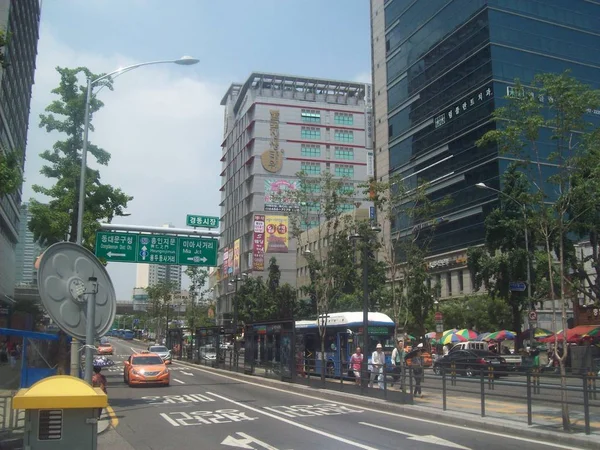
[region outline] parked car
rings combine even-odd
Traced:
[[[500,355],[484,350],[454,350],[447,355],[437,359],[433,365],[433,370],[435,374],[440,374],[443,368],[448,375],[454,362],[456,373],[469,377],[477,376],[483,368],[486,377],[490,368],[493,368],[495,377],[506,375],[509,368],[504,358]]]

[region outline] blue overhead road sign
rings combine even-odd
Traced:
[[[527,286],[525,282],[511,282],[510,281],[509,286],[510,291],[522,292],[525,291]]]

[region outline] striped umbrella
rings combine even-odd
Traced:
[[[425,334],[425,338],[430,339],[435,339],[437,335],[438,334],[434,331],[433,331]]]
[[[462,336],[455,333],[449,333],[442,337],[442,338],[440,342],[443,346],[444,345],[452,343],[464,342],[468,341],[468,339]]]
[[[491,333],[486,337],[482,340],[489,341],[515,340],[514,339],[516,338],[516,333],[508,330],[502,330]]]
[[[588,337],[586,336],[593,337],[599,337],[600,335],[600,327],[598,327],[584,334],[583,337]]]
[[[533,338],[536,339],[540,339],[548,337],[553,335],[554,333],[550,330],[545,329],[541,328],[534,328],[533,331]],[[531,337],[531,329],[526,329],[522,334],[522,338],[525,339],[530,339]]]
[[[478,335],[477,340],[480,341],[485,340],[486,337],[492,333],[490,332],[485,332]]]
[[[457,331],[454,333],[463,337],[467,340],[473,340],[477,339],[478,335],[478,333],[472,330],[464,329],[462,329]]]

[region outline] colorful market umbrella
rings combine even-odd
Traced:
[[[425,334],[425,338],[430,339],[435,339],[437,335],[438,334],[434,331],[433,331]]]
[[[491,333],[486,337],[482,340],[489,341],[515,340],[514,339],[516,338],[516,333],[508,330],[502,330]]]
[[[485,332],[478,335],[477,340],[480,341],[485,340],[486,337],[492,333],[490,332]]]
[[[416,340],[415,336],[408,334],[407,333],[406,338],[409,341],[416,341]]]
[[[476,340],[478,336],[478,333],[472,330],[464,329],[462,329],[457,331],[454,333],[463,337],[467,340]]]
[[[584,337],[599,337],[600,335],[600,327],[597,327],[590,331],[585,333],[583,336]]]
[[[462,336],[455,333],[449,333],[442,337],[440,344],[444,345],[452,343],[464,342],[468,341],[468,339]]]
[[[533,338],[536,339],[540,339],[548,337],[553,335],[554,334],[551,330],[540,328],[533,328],[535,329],[529,329],[525,330],[522,334],[523,339],[530,339],[531,337],[531,331],[533,330]]]

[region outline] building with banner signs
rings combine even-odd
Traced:
[[[31,97],[35,70],[39,33],[41,0],[0,0],[0,28],[7,36],[7,45],[1,49],[5,59],[5,67],[0,67],[0,154],[4,155],[17,152],[24,165]],[[16,260],[16,245],[19,239],[19,231],[21,196],[22,192],[20,187],[13,193],[0,197],[0,310],[5,311],[14,301],[15,272]]]
[[[243,84],[233,83],[224,95],[221,104],[224,108],[224,136],[222,145],[221,222],[221,235],[219,255],[220,283],[217,293],[217,320],[231,314],[235,287],[228,284],[243,274],[265,277],[271,257],[276,257],[281,270],[281,283],[296,284],[296,245],[289,235],[288,213],[299,208],[285,193],[298,188],[297,172],[303,171],[316,176],[327,171],[338,177],[347,179],[348,186],[354,188],[373,175],[371,85],[361,83],[265,73],[253,73]],[[357,193],[357,198],[346,206],[353,211],[356,202],[362,201],[362,195]]]
[[[600,53],[588,51],[600,45],[597,33],[600,22],[600,2],[580,0],[520,1],[500,0],[371,0],[375,175],[380,182],[392,175],[403,177],[411,186],[431,182],[428,192],[432,198],[450,197],[452,201],[436,214],[445,219],[436,225],[434,238],[430,246],[432,271],[441,284],[443,298],[469,292],[472,287],[462,256],[469,247],[482,244],[485,237],[484,219],[499,204],[497,192],[475,187],[478,182],[495,189],[501,189],[501,177],[512,160],[500,153],[496,145],[476,146],[476,142],[487,132],[497,127],[491,116],[496,107],[506,104],[506,97],[512,94],[516,77],[527,86],[535,74],[547,72],[561,73],[567,70],[582,82],[596,88],[600,87]],[[384,235],[409,236],[418,224],[400,216],[394,223],[403,225],[396,228],[382,219]],[[597,111],[589,111],[589,121],[599,120]]]

